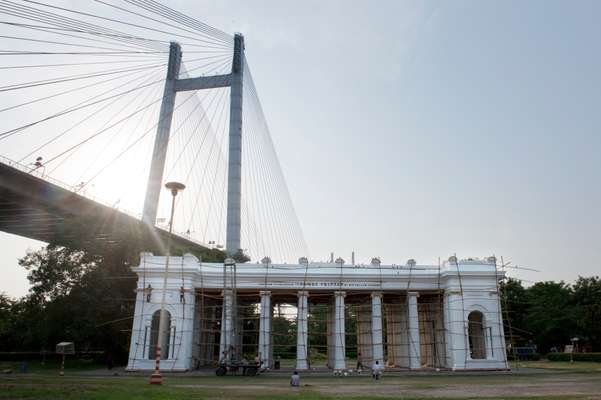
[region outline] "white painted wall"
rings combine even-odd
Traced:
[[[161,370],[168,371],[183,371],[190,370],[193,366],[193,334],[194,328],[195,294],[192,276],[188,273],[184,273],[182,282],[181,264],[197,261],[192,255],[183,257],[172,257],[170,261],[169,277],[167,281],[166,302],[166,309],[171,315],[169,354],[167,360],[161,360]],[[135,309],[127,370],[149,370],[154,369],[155,364],[154,349],[149,359],[150,330],[153,313],[161,308],[162,286],[162,274],[140,271],[138,267],[139,278],[138,282]],[[155,257],[146,253],[141,255],[141,265],[151,266],[156,269],[163,261],[163,271],[165,257]],[[147,301],[147,287],[150,283],[152,287],[150,302]],[[181,286],[185,289],[184,295],[185,303],[180,301]]]
[[[238,288],[254,289],[258,292],[265,289],[312,290],[327,291],[332,294],[334,306],[334,292],[338,290],[363,290],[367,293],[383,291],[403,293],[444,289],[443,317],[446,334],[446,366],[454,370],[471,369],[507,369],[504,336],[497,287],[497,279],[503,277],[502,273],[497,272],[494,264],[481,260],[444,263],[441,269],[436,266],[359,265],[343,268],[342,279],[339,265],[326,263],[311,263],[306,275],[306,265],[271,265],[267,275],[263,264],[243,264],[238,266]],[[170,313],[175,334],[170,351],[170,358],[161,362],[162,370],[183,371],[193,368],[193,342],[195,289],[221,289],[223,285],[223,264],[202,263],[190,254],[182,257],[171,257],[167,286],[167,309]],[[154,357],[149,360],[148,351],[152,313],[160,308],[160,303],[165,257],[144,253],[141,257],[140,265],[132,269],[139,275],[136,306],[132,329],[128,370],[149,370],[154,368]],[[475,309],[484,313],[487,350],[487,357],[483,360],[471,360],[467,336],[467,320],[469,313]],[[332,323],[328,327],[331,334],[336,330],[335,307],[327,314]],[[329,362],[332,367],[341,367],[344,362],[343,356],[334,357],[332,353]],[[405,357],[405,349],[395,348],[396,365]],[[179,296],[183,278],[186,295],[185,304],[180,303]],[[146,301],[145,288],[149,284],[153,286],[151,302]],[[389,326],[405,324],[396,320],[388,322]],[[333,340],[327,343],[333,348],[337,345]],[[401,332],[397,332],[398,338],[402,343]]]

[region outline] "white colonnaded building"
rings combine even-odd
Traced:
[[[302,257],[297,264],[272,264],[267,256],[261,263],[206,263],[187,253],[181,257],[170,256],[166,285],[166,329],[163,336],[161,369],[167,371],[186,371],[215,365],[229,357],[256,359],[266,368],[273,367],[275,341],[273,327],[274,310],[280,305],[296,312],[285,317],[294,320],[296,342],[294,368],[300,370],[317,368],[317,352],[322,355],[324,366],[338,372],[359,367],[416,370],[508,370],[498,282],[505,274],[497,269],[496,258],[458,260],[454,255],[440,265],[418,265],[411,259],[404,265],[384,265],[375,257],[369,265],[346,265],[342,259],[327,263],[313,263]],[[132,269],[138,275],[137,294],[127,370],[150,370],[154,368],[166,257],[142,252],[139,265]],[[320,315],[323,322],[323,332],[311,332],[311,327],[318,326]],[[312,344],[322,335],[323,346]],[[353,335],[352,347],[347,343]]]

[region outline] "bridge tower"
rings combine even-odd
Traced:
[[[158,204],[161,190],[165,163],[172,121],[176,95],[175,84],[179,76],[182,55],[180,44],[171,41],[170,46],[169,59],[162,101],[155,139],[144,205],[142,220],[149,225],[154,227],[156,220]]]
[[[243,76],[245,60],[244,55],[244,40],[242,35],[236,33],[235,37],[230,90],[230,114],[229,137],[228,170],[227,220],[226,235],[226,250],[229,255],[237,253],[241,248],[241,178],[242,136],[243,87]]]
[[[231,74],[181,79],[179,75],[182,53],[181,46],[174,41],[170,45],[169,60],[158,124],[155,139],[143,211],[143,221],[150,226],[155,225],[167,151],[175,102],[176,94],[183,91],[230,87],[230,113],[228,167],[227,221],[226,232],[226,252],[231,256],[241,250],[240,240],[241,224],[241,179],[242,137],[243,81],[245,63],[244,50],[244,36],[237,33],[234,38],[234,46],[232,67]]]

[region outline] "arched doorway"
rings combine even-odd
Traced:
[[[148,359],[155,359],[156,355],[156,348],[159,334],[160,316],[161,311],[157,310],[152,314],[151,330],[150,341],[148,355]],[[171,316],[169,312],[165,310],[165,331],[163,332],[163,336],[161,346],[161,359],[167,359],[169,354],[170,341],[171,323]]]
[[[486,346],[484,326],[484,315],[479,311],[472,311],[468,316],[468,324],[469,346],[470,354],[472,359],[486,359]]]

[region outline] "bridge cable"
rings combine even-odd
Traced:
[[[40,2],[32,0],[22,0],[22,1],[46,7],[80,15],[117,23],[141,29],[144,29],[173,36],[181,37],[197,41],[200,39],[193,37],[189,36],[154,28],[148,26],[131,23],[113,18],[105,17],[71,9],[69,9]]]
[[[99,43],[120,46],[122,50],[129,49],[139,50],[148,48],[143,46],[131,44],[124,41],[122,39],[126,38],[130,39],[134,37],[127,37],[115,35],[102,35],[92,31],[80,29],[63,28],[40,25],[27,24],[5,21],[0,21],[0,24],[7,25],[16,28],[30,29],[35,31],[48,33],[52,35],[61,36],[79,39],[89,42]],[[145,38],[135,37],[138,40],[159,44],[168,44],[170,42]],[[73,32],[87,34],[93,37],[82,36],[64,32]],[[97,38],[96,35],[107,39],[109,40],[102,40]],[[193,44],[188,44],[189,46]]]
[[[100,108],[93,113],[89,114],[79,121],[68,128],[62,131],[49,140],[38,146],[27,154],[19,159],[18,162],[21,163],[26,159],[41,150],[45,147],[59,139],[72,130],[76,127],[80,125],[84,122],[96,116],[98,113],[114,104],[117,101],[123,97],[117,96],[112,99],[112,101],[105,104]],[[117,86],[101,94],[100,95],[115,91],[122,88]],[[143,77],[134,78],[128,82],[131,83],[138,81],[140,78],[144,78],[145,76],[141,76]],[[155,72],[152,72],[146,76],[151,76]],[[143,84],[139,86],[152,86]],[[111,78],[112,81],[116,78]]]
[[[192,36],[185,35],[173,32],[165,31],[161,29],[153,28],[149,26],[136,24],[129,22],[120,20],[113,18],[105,17],[85,12],[52,5],[36,1],[30,0],[22,0],[25,2],[35,4],[41,6],[50,8],[75,14],[79,15],[103,20],[104,21],[114,22],[120,24],[140,29],[144,29],[155,32],[162,33],[171,36],[175,36],[184,38],[196,41],[201,41],[201,40]]]
[[[170,40],[161,40],[126,34],[110,33],[95,31],[81,28],[56,26],[38,25],[5,21],[0,21],[0,24],[49,33],[60,36],[72,37],[89,41],[121,46],[125,49],[145,49],[156,50],[169,44]],[[72,32],[90,35],[91,37],[86,37],[63,32]],[[12,14],[9,12],[4,12],[4,14],[24,18],[17,14]],[[185,46],[203,46],[201,45],[186,43]],[[100,37],[111,41],[101,40],[96,37]],[[50,23],[43,21],[39,21],[43,23]],[[150,46],[151,43],[156,46]]]
[[[156,122],[151,128],[147,130],[132,143],[129,145],[121,152],[101,169],[100,171],[87,181],[86,181],[84,186],[86,186],[93,180],[109,166],[121,157],[144,138],[149,132],[156,128],[159,122]],[[192,92],[192,93],[180,106],[182,105],[194,96],[196,92]],[[77,146],[81,145],[88,141],[91,137],[80,143]],[[95,135],[100,134],[96,133]],[[135,111],[137,112],[141,110]]]
[[[265,159],[265,154],[269,154],[269,167],[265,168],[270,179],[264,181],[266,186],[271,194],[265,196],[270,206],[271,225],[279,230],[283,227],[288,231],[287,235],[280,231],[279,236],[283,238],[282,243],[288,248],[287,253],[291,248],[290,238],[297,237],[299,230],[295,229],[296,234],[291,231],[292,227],[298,227],[298,221],[291,205],[289,193],[282,178],[281,167],[275,153],[273,145],[258,98],[250,70],[249,69],[247,74],[249,78],[247,85],[249,94],[253,100],[252,107],[256,108],[255,113],[257,114],[259,130],[264,133],[265,146],[267,146],[267,153],[263,151],[260,158],[262,163]],[[273,202],[274,194],[280,192],[284,197],[282,202],[285,206],[282,212],[278,212],[274,217],[274,204]],[[301,240],[301,249],[306,249],[303,238]],[[282,219],[285,215],[289,222],[284,223]],[[273,171],[277,171],[276,175],[278,178],[274,178]],[[306,251],[301,251],[302,255],[308,255]],[[277,183],[277,190],[275,185]]]
[[[198,31],[194,31],[177,26],[142,14],[105,2],[101,0],[93,0],[98,3],[141,17],[150,20],[181,30],[189,33],[196,34],[204,38],[208,37],[213,38],[205,34],[199,34]],[[221,48],[228,48],[233,49],[233,41],[225,42],[220,39],[213,39],[212,41],[208,41],[204,39],[194,39],[200,42],[210,44],[217,46]]]
[[[207,34],[216,39],[220,39],[225,42],[232,41],[232,36],[220,30],[199,21],[171,8],[153,0],[143,1],[137,0],[126,0],[124,1],[160,15],[169,20],[180,23],[186,26]]]
[[[293,237],[300,242],[302,252],[306,255],[308,250],[300,228],[299,222],[291,200],[290,194],[284,179],[282,171],[268,127],[264,115],[262,108],[260,104],[254,83],[250,71],[249,72],[251,86],[251,90],[258,106],[258,112],[261,117],[267,142],[267,146],[272,156],[270,159],[272,163],[271,171],[277,171],[276,177],[276,181],[279,182],[279,192],[283,193],[285,202],[288,221],[287,226],[296,228],[294,233],[290,232],[288,236]]]
[[[115,80],[122,79],[134,75],[136,71],[132,72],[134,73],[122,75],[86,85],[58,92],[54,94],[28,101],[15,105],[6,107],[0,110],[2,112],[11,110],[45,100],[57,97],[61,95],[68,94]],[[0,67],[0,69],[25,68],[46,67],[61,66],[61,64],[35,65],[28,66],[6,67]],[[111,63],[132,62],[145,62],[149,60],[127,60],[123,61],[116,61],[100,62],[97,64]],[[212,56],[207,57],[201,57],[191,61],[209,59],[215,58]],[[69,66],[80,65],[77,63],[73,64],[63,64]],[[163,78],[151,83],[152,83],[165,81]],[[98,63],[79,63],[83,65],[92,64],[96,64]],[[224,56],[215,56],[219,58]],[[114,90],[121,88],[117,87]],[[209,63],[205,65],[211,65]],[[110,90],[104,93],[112,91]]]
[[[75,105],[63,110],[56,113],[50,115],[41,119],[0,133],[0,141],[9,137],[26,129],[36,125],[67,114],[107,101],[119,96],[130,93],[138,89],[135,88],[114,95],[90,102],[89,103],[89,99],[80,102]],[[159,99],[156,101],[160,101],[160,97]]]
[[[120,137],[125,125],[121,124],[119,128],[108,138],[103,148],[95,152],[94,159],[80,174],[78,178],[74,181],[77,183],[80,182],[93,165],[97,162],[110,145],[114,144],[114,140]],[[151,97],[154,98],[156,91],[160,88],[150,86],[145,94],[140,93],[138,102],[136,108],[147,102]],[[131,137],[137,130],[144,117],[151,108],[147,108],[138,120],[137,124],[132,129],[128,129],[129,132],[123,142],[128,142]],[[122,108],[110,118],[105,123],[101,128],[107,125],[118,115],[119,115],[126,110]],[[57,169],[62,164],[70,157],[76,153],[76,151],[72,152],[54,167],[53,171]],[[150,77],[147,80],[153,79],[159,73],[155,73]]]
[[[191,230],[195,222],[197,208],[200,196],[204,194],[203,187],[203,180],[199,179],[198,174],[197,176],[198,171],[195,167],[207,138],[212,131],[214,124],[214,120],[218,111],[223,107],[224,97],[224,91],[215,91],[213,97],[205,109],[203,117],[209,113],[212,109],[212,115],[206,122],[206,127],[203,131],[202,137],[194,152],[190,168],[185,177],[185,182],[190,182],[190,175],[194,174],[195,177],[193,181],[198,183],[194,204],[191,211],[188,226],[188,230]],[[214,107],[213,106],[216,99],[219,99]],[[203,118],[199,121],[202,122]]]
[[[67,17],[56,13],[48,12],[38,9],[4,0],[0,5],[0,12],[7,15],[33,21],[47,24],[55,27],[93,34],[107,37],[111,37],[139,48],[156,49],[156,43],[143,38],[132,37],[122,32]],[[44,26],[45,29],[53,29],[50,27]]]
[[[166,63],[153,63],[147,65],[132,67],[134,68],[124,68],[112,69],[95,73],[79,74],[71,75],[55,78],[40,80],[26,82],[10,85],[0,86],[0,93],[34,87],[37,87],[52,84],[68,82],[85,79],[93,78],[110,75],[135,71],[145,70],[153,68],[162,67],[166,65]]]

